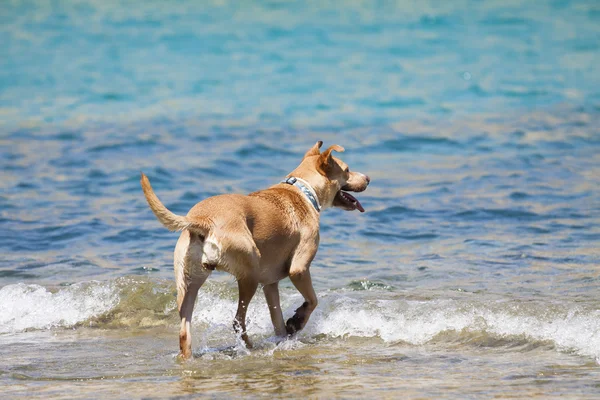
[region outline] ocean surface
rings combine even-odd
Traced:
[[[598,1],[273,1],[39,1],[3,1],[0,14],[0,386],[2,398],[189,398],[194,397],[357,398],[596,398],[600,393],[600,15]],[[159,197],[173,211],[183,215],[199,200],[218,194],[252,192],[279,182],[317,140],[346,147],[340,158],[373,180],[367,191],[357,195],[366,213],[326,210],[321,217],[321,247],[311,268],[319,306],[299,336],[279,343],[274,337],[265,301],[260,290],[250,304],[248,330],[257,347],[248,351],[230,328],[237,302],[237,285],[231,276],[216,272],[200,291],[193,320],[194,360],[178,361],[178,323],[171,255],[178,236],[162,227],[147,207],[139,185],[140,170],[148,175]],[[281,283],[283,313],[287,319],[303,300],[287,279]]]

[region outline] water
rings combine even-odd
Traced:
[[[76,3],[6,2],[0,12],[0,377],[4,396],[53,398],[210,396],[341,397],[425,398],[442,397],[596,397],[600,378],[600,78],[600,8],[595,1],[487,2],[433,2],[338,3],[317,2],[189,3],[84,1]],[[232,277],[217,272],[201,290],[193,323],[195,360],[183,363],[176,360],[178,327],[171,262],[177,236],[163,229],[148,209],[139,186],[139,171],[145,171],[165,205],[181,215],[202,198],[223,193],[246,193],[278,183],[317,139],[345,146],[344,162],[373,178],[369,189],[358,196],[367,213],[328,210],[322,215],[321,246],[311,270],[320,303],[305,330],[294,339],[277,343],[260,291],[250,304],[248,328],[257,348],[248,352],[230,329],[238,294]],[[286,318],[303,301],[287,279],[282,282],[282,305]]]

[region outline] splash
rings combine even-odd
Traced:
[[[71,327],[94,316],[102,314],[115,307],[119,300],[118,293],[114,285],[98,282],[90,282],[72,285],[53,292],[39,285],[19,283],[5,286],[0,289],[0,333],[10,333],[34,329],[47,329],[57,327]]]
[[[387,300],[375,299],[366,300],[345,295],[327,296],[321,303],[323,308],[314,315],[312,323],[304,334],[316,335],[321,334],[331,337],[378,337],[387,342],[403,342],[415,345],[421,345],[435,341],[445,341],[444,334],[453,333],[451,340],[470,342],[477,335],[484,335],[489,339],[483,345],[490,345],[497,342],[508,344],[527,342],[549,342],[559,350],[591,357],[600,363],[600,311],[593,307],[585,307],[581,305],[507,301],[487,302],[483,301],[442,299],[423,301],[396,299]]]

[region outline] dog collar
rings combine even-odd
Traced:
[[[311,203],[318,213],[320,211],[321,207],[315,192],[310,185],[304,180],[300,178],[293,177],[289,177],[284,180],[280,182],[282,183],[289,184],[298,187]]]

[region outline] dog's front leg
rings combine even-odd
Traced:
[[[303,271],[292,274],[290,274],[290,279],[299,292],[301,293],[305,300],[301,307],[295,310],[295,315],[286,322],[286,328],[288,335],[292,335],[303,328],[306,324],[311,314],[318,304],[317,298],[312,284],[311,277],[308,267]]]
[[[278,282],[277,282],[263,286],[263,290],[269,309],[271,318],[275,331],[275,335],[282,337],[286,335],[286,327],[281,308],[280,304],[280,300],[278,286]]]
[[[248,349],[253,347],[248,337],[246,329],[246,314],[248,306],[258,287],[258,282],[255,278],[249,278],[245,278],[238,280],[239,298],[237,312],[233,324],[234,329],[237,334],[241,334],[241,337],[244,341]]]

